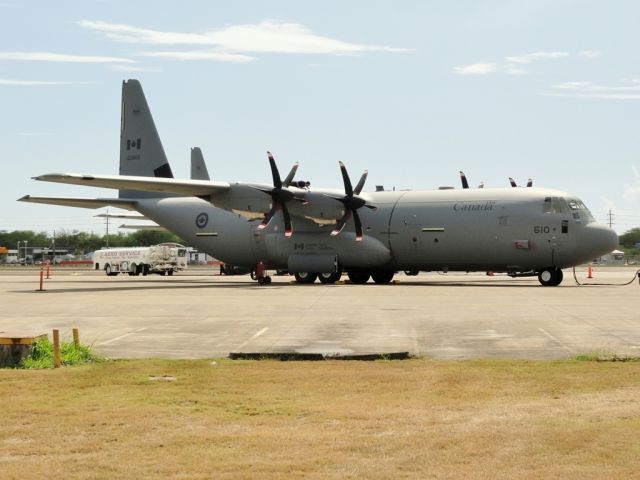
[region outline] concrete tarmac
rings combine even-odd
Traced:
[[[397,274],[392,285],[315,284],[298,286],[290,277],[273,277],[272,285],[260,287],[247,276],[219,277],[211,270],[193,269],[174,276],[107,277],[103,272],[55,270],[44,285],[45,292],[38,292],[38,271],[15,269],[0,270],[0,331],[50,332],[54,328],[60,329],[63,337],[70,338],[72,327],[79,327],[82,342],[94,345],[96,352],[112,358],[206,358],[227,356],[230,352],[317,353],[336,355],[404,352],[441,359],[496,358],[525,359],[560,359],[593,352],[640,356],[640,286],[637,278],[628,286],[577,286],[570,270],[566,270],[564,282],[558,287],[541,287],[535,278],[512,278],[474,273],[426,273],[413,277]],[[632,280],[636,267],[594,267],[594,278],[587,281],[585,267],[578,272],[580,282],[621,283]]]

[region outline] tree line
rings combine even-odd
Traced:
[[[124,247],[156,245],[160,243],[171,242],[185,244],[181,238],[171,232],[161,231],[141,230],[129,233],[110,234],[109,236],[77,231],[56,231],[54,239],[53,234],[45,232],[26,231],[0,231],[0,245],[12,250],[17,249],[19,241],[22,249],[26,242],[29,247],[37,247],[67,249],[71,254],[81,255],[108,247]]]

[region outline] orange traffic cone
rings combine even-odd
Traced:
[[[591,264],[589,264],[588,269],[588,273],[587,278],[592,279],[593,277],[592,267]]]

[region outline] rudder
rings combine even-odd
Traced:
[[[174,178],[142,88],[139,81],[132,79],[122,83],[121,127],[120,146],[120,175]],[[159,193],[131,190],[119,190],[119,198],[142,198],[167,196]]]

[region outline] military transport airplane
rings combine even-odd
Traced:
[[[344,190],[315,188],[305,181],[293,181],[298,164],[282,179],[273,156],[268,152],[273,184],[211,181],[203,160],[193,160],[192,179],[174,179],[140,83],[136,80],[123,81],[119,175],[56,173],[37,176],[35,180],[115,189],[119,190],[118,198],[81,199],[24,196],[21,201],[89,208],[114,207],[135,211],[178,235],[191,245],[229,264],[250,268],[260,264],[294,273],[299,283],[312,283],[318,278],[325,283],[335,282],[345,271],[353,283],[366,283],[371,277],[375,283],[390,283],[396,271],[482,271],[505,272],[512,276],[537,276],[543,286],[556,286],[563,280],[562,269],[584,263],[613,250],[619,241],[614,231],[596,222],[584,203],[573,194],[542,188],[470,188],[423,191],[363,191],[367,173],[363,174],[354,188],[345,165],[340,164]],[[191,154],[201,157],[199,150]]]

